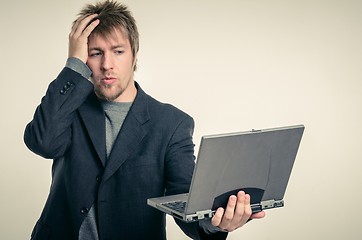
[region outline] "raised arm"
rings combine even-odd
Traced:
[[[91,73],[85,64],[88,56],[88,38],[90,34],[100,21],[96,20],[89,24],[96,15],[80,18],[74,24],[69,37],[69,57],[66,66],[61,72],[55,80],[51,82],[44,97],[35,112],[33,119],[26,127],[24,134],[24,141],[28,148],[34,152],[46,158],[56,158],[63,155],[71,138],[71,124],[73,120],[73,116],[75,112],[93,90],[93,85],[88,79]],[[86,69],[82,72],[76,69]],[[74,61],[69,61],[73,58],[77,59]],[[74,64],[80,60],[80,64]]]

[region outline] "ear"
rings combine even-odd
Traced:
[[[133,70],[136,71],[137,69],[137,53],[134,57],[133,62]]]

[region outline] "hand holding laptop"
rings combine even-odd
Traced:
[[[225,134],[211,135],[202,137],[189,193],[151,198],[146,201],[151,206],[186,222],[199,221],[205,219],[212,219],[211,224],[226,231],[232,231],[242,226],[250,219],[257,218],[263,218],[265,214],[263,210],[284,207],[284,196],[293,166],[304,130],[304,124],[284,127]]]
[[[220,207],[217,210],[211,221],[212,225],[216,226],[225,231],[230,232],[235,230],[241,227],[250,219],[259,219],[265,217],[265,212],[263,211],[252,214],[250,202],[250,194],[245,194],[242,190],[236,195],[238,196],[233,195],[229,197],[226,209]]]

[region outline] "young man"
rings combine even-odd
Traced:
[[[55,80],[51,82],[45,95],[35,112],[34,117],[25,129],[24,140],[29,149],[42,156],[53,160],[51,189],[45,207],[32,233],[32,239],[36,240],[49,239],[54,240],[93,239],[166,239],[165,214],[146,205],[147,198],[188,192],[194,166],[194,146],[192,139],[194,123],[191,117],[171,105],[161,103],[146,94],[134,80],[134,71],[136,67],[138,47],[138,34],[135,21],[125,6],[112,1],[106,1],[95,5],[89,5],[84,8],[75,22],[69,35],[69,57],[64,68]],[[189,224],[176,220],[181,229],[192,239],[225,239],[228,233],[242,226],[251,218],[260,218],[264,216],[263,212],[251,216],[250,197],[241,192],[236,196],[231,196],[225,210],[220,207],[212,219]]]

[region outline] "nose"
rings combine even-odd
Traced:
[[[101,67],[104,70],[108,70],[113,69],[113,60],[111,55],[110,54],[106,54],[106,53],[103,55]]]

